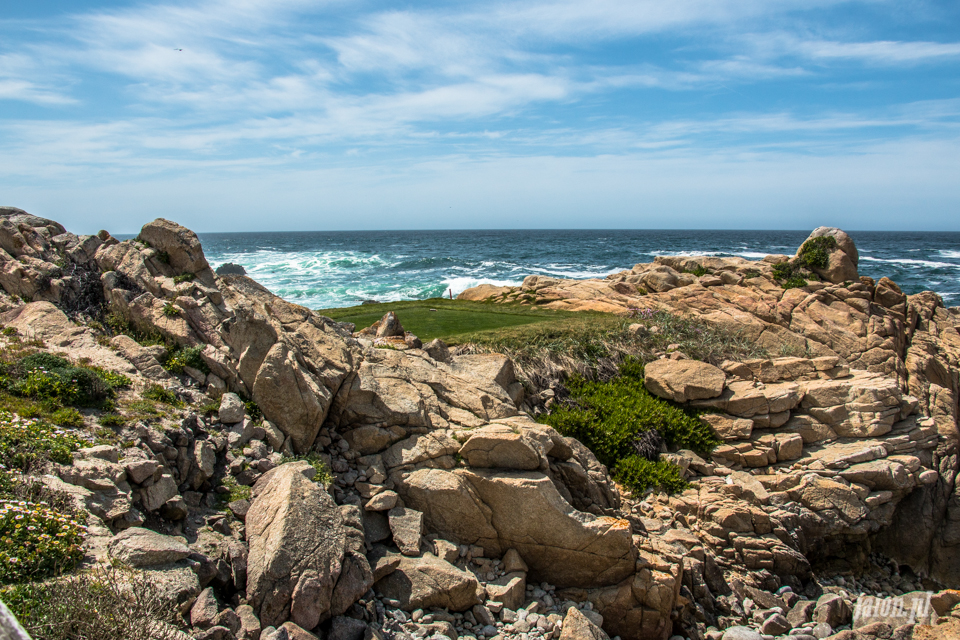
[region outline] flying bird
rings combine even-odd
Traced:
[[[183,49],[181,48],[178,48],[173,50],[177,51],[183,51]]]

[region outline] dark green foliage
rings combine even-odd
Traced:
[[[82,414],[74,408],[61,408],[52,413],[51,419],[53,423],[62,426],[67,426],[76,428],[84,426],[84,420]]]
[[[184,273],[179,275],[178,275],[173,278],[175,284],[179,284],[191,281],[195,279],[195,274],[191,273]]]
[[[196,346],[187,348],[180,348],[170,352],[163,364],[164,368],[173,373],[180,374],[184,372],[184,367],[188,366],[201,371],[205,374],[211,373],[209,367],[203,359],[201,355],[203,348],[201,344]]]
[[[76,366],[64,358],[47,353],[37,352],[11,362],[0,363],[0,388],[14,395],[34,400],[48,407],[51,412],[64,405],[102,408],[110,406],[117,389],[129,386],[130,382],[125,376],[96,367]]]
[[[807,281],[803,278],[798,275],[793,275],[783,283],[783,289],[787,290],[794,288],[801,288],[807,285]]]
[[[98,420],[99,424],[106,427],[116,427],[123,426],[128,420],[121,415],[114,413],[103,413]]]
[[[666,461],[658,461],[654,462],[639,456],[630,456],[620,462],[617,466],[617,480],[625,486],[643,490],[648,487],[658,487],[670,493],[682,492],[688,485],[678,466]]]
[[[762,275],[760,271],[752,269],[750,269],[743,272],[744,278],[749,279],[758,277]]]
[[[578,439],[592,451],[602,463],[609,467],[614,477],[632,490],[639,491],[655,486],[675,490],[679,486],[672,478],[668,463],[651,462],[638,454],[635,444],[642,433],[656,429],[670,448],[687,448],[704,454],[720,443],[709,428],[697,419],[696,415],[650,394],[643,385],[643,364],[629,358],[621,366],[621,375],[607,382],[593,382],[578,378],[569,382],[570,403],[540,418],[541,422],[551,425],[564,435]]]
[[[246,413],[254,422],[259,421],[263,417],[262,412],[258,404],[252,400],[244,400],[244,404]]]
[[[176,407],[182,406],[182,402],[177,397],[175,393],[157,384],[151,384],[143,391],[142,396],[144,399],[151,400]]]
[[[821,236],[807,240],[798,251],[798,259],[805,266],[813,268],[826,268],[829,264],[829,256],[838,246],[836,240],[833,236]]]
[[[701,265],[697,265],[694,269],[684,269],[684,273],[688,273],[700,277],[710,273],[706,268]]]
[[[180,311],[177,307],[172,304],[166,303],[163,308],[163,314],[168,317],[174,317],[180,315]]]
[[[157,252],[157,258],[161,263],[166,264],[170,264],[170,258],[169,253],[165,251]]]

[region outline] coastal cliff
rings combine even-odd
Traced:
[[[858,277],[856,247],[840,230],[818,229],[796,254],[758,260],[664,257],[602,280],[574,281],[531,276],[518,288],[477,287],[460,297],[632,315],[636,336],[657,332],[655,311],[690,317],[745,337],[768,353],[763,358],[705,363],[669,348],[644,368],[644,386],[654,395],[696,412],[722,442],[707,458],[687,450],[653,452],[681,468],[689,487],[675,495],[623,491],[588,447],[533,418],[536,391],[505,356],[493,353],[466,354],[389,330],[396,317],[365,333],[278,298],[245,275],[216,275],[193,232],[165,219],[146,224],[136,240],[73,235],[56,223],[10,208],[0,210],[0,318],[10,398],[39,398],[25,380],[46,380],[56,370],[85,370],[114,385],[74,414],[39,403],[2,417],[11,433],[71,415],[54,434],[68,454],[39,456],[10,473],[13,483],[41,495],[68,495],[71,510],[87,517],[81,568],[123,563],[169,607],[142,636],[218,639],[470,637],[531,638],[716,638],[747,625],[775,638],[796,628],[814,637],[890,638],[892,620],[871,619],[848,631],[855,596],[935,590],[935,610],[908,631],[916,639],[957,629],[950,612],[960,599],[942,588],[960,586],[957,404],[960,363],[960,313],[929,292],[906,297],[893,282]],[[36,353],[64,360],[41,369]]]

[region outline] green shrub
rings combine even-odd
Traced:
[[[73,568],[84,557],[81,545],[85,528],[83,524],[43,505],[20,501],[0,500],[0,584],[9,584],[26,580],[34,580],[60,574]]]
[[[688,448],[706,455],[720,442],[711,430],[698,419],[695,412],[686,411],[649,393],[643,385],[643,365],[639,362],[630,358],[621,365],[621,376],[606,382],[593,382],[578,378],[569,382],[570,402],[549,414],[540,417],[540,421],[557,429],[561,434],[578,439],[593,452],[601,462],[611,468],[612,476],[633,491],[641,491],[653,485],[671,489],[670,483],[661,484],[670,477],[659,464],[651,466],[629,461],[637,456],[636,444],[642,433],[655,429],[670,448]]]
[[[642,491],[649,487],[658,487],[670,493],[680,492],[687,488],[688,484],[682,475],[681,469],[676,465],[663,460],[651,461],[638,455],[631,455],[619,462],[616,467],[617,478],[624,486],[631,487],[636,491]]]
[[[246,413],[250,418],[253,422],[259,421],[263,417],[262,412],[258,404],[252,400],[244,400],[244,404]]]
[[[168,601],[159,588],[141,572],[117,566],[100,565],[91,571],[85,571],[45,582],[25,583],[0,588],[0,596],[33,640],[174,640],[179,637],[176,630],[183,622],[177,618],[175,603]]]
[[[807,281],[803,278],[798,275],[793,275],[783,283],[783,289],[788,290],[788,289],[805,287],[807,285]]]
[[[147,400],[151,400],[176,407],[182,406],[182,402],[177,397],[175,393],[171,390],[166,389],[158,384],[151,384],[142,392],[142,397]]]
[[[84,426],[84,419],[82,414],[74,408],[63,408],[55,411],[51,417],[52,422],[57,425],[78,428]]]
[[[4,363],[0,368],[0,387],[18,396],[29,398],[45,404],[54,410],[62,405],[70,405],[80,407],[105,407],[115,395],[116,389],[129,386],[130,380],[125,376],[96,367],[74,365],[63,358],[49,353],[37,352],[23,357],[13,363]]]
[[[832,236],[821,236],[807,240],[798,251],[798,259],[805,266],[813,268],[826,268],[829,264],[829,256],[838,246],[836,239]]]
[[[0,333],[5,336],[18,336],[18,330],[14,327],[4,327]]]
[[[99,417],[98,422],[101,425],[107,427],[118,427],[126,424],[127,420],[124,416],[116,413],[104,413]]]
[[[195,274],[191,273],[184,273],[179,275],[178,275],[173,278],[175,284],[179,284],[191,281],[195,279]]]
[[[314,451],[310,451],[305,456],[284,456],[281,465],[289,462],[302,460],[307,462],[315,469],[316,473],[314,481],[329,487],[333,480],[332,474],[320,454]]]
[[[239,485],[233,476],[227,475],[221,481],[222,486],[228,489],[228,493],[222,493],[220,498],[221,506],[224,507],[231,502],[243,499],[249,500],[252,496],[252,488],[248,486]]]
[[[47,460],[69,465],[72,461],[72,452],[91,443],[77,433],[60,429],[41,421],[34,419],[17,418],[8,412],[0,410],[0,464],[9,469],[18,469],[26,471],[40,467]]]
[[[168,252],[164,251],[159,251],[156,256],[159,261],[164,264],[170,264],[170,257]]]
[[[186,348],[180,348],[170,352],[163,364],[164,368],[173,373],[180,374],[184,373],[184,367],[188,366],[198,370],[205,374],[211,373],[209,367],[203,359],[201,355],[203,351],[203,345],[195,345],[197,346]]]
[[[180,311],[177,307],[170,303],[166,303],[163,308],[163,314],[168,317],[174,317],[180,315]]]
[[[703,276],[709,273],[707,269],[701,265],[697,265],[694,269],[684,269],[683,273],[688,273],[699,277]]]

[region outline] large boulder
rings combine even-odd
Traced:
[[[410,611],[416,609],[437,608],[462,611],[479,603],[477,592],[479,584],[475,576],[470,572],[461,570],[449,563],[426,552],[422,557],[403,557],[394,571],[376,583],[375,590],[385,596],[400,601],[400,608]]]
[[[178,273],[192,273],[212,283],[212,273],[205,257],[199,240],[196,233],[176,223],[162,218],[159,218],[141,227],[140,238],[158,252],[169,265]]]
[[[691,400],[717,398],[723,392],[726,376],[722,370],[710,364],[694,360],[659,359],[646,365],[644,371],[644,386],[653,394],[682,404]]]
[[[609,636],[577,608],[571,607],[567,612],[563,619],[562,632],[560,636],[560,640],[609,640]]]
[[[133,527],[123,531],[113,538],[109,546],[109,551],[111,556],[133,567],[142,567],[168,564],[184,559],[192,552],[182,539],[161,534],[148,529],[137,527]]]
[[[635,571],[636,550],[632,542],[632,529],[627,521],[605,516],[599,517],[578,511],[563,498],[549,477],[539,472],[502,471],[481,469],[458,469],[454,471],[435,469],[420,469],[410,473],[393,475],[406,505],[423,512],[426,530],[454,542],[480,545],[489,557],[499,557],[513,547],[528,565],[532,579],[562,586],[597,586],[617,583]]]
[[[813,231],[800,247],[797,255],[800,256],[804,246],[810,240],[820,237],[831,237],[835,239],[837,244],[837,249],[828,253],[828,263],[826,267],[811,267],[819,276],[832,283],[837,284],[850,281],[857,282],[859,277],[857,270],[858,259],[858,252],[853,242],[846,233],[839,229],[830,227],[819,227]]]
[[[264,475],[255,488],[257,494],[246,516],[246,538],[249,544],[247,575],[247,599],[264,626],[276,626],[289,619],[306,628],[313,628],[329,612],[333,590],[342,568],[346,536],[340,510],[326,491],[312,480],[316,472],[310,464],[301,461],[282,465]]]

